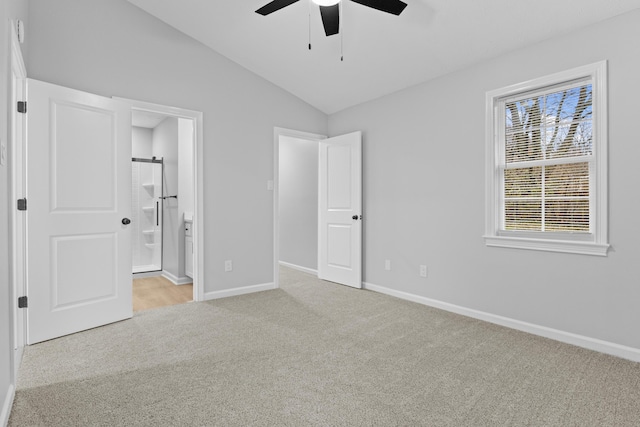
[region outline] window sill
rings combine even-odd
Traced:
[[[590,242],[539,239],[516,237],[492,236],[484,236],[486,246],[493,247],[501,247],[544,251],[555,252],[569,253],[587,255],[606,256],[610,245]]]

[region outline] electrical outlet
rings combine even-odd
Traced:
[[[427,266],[425,265],[420,265],[420,277],[427,277]]]
[[[274,189],[274,181],[272,180],[268,180],[267,183],[267,190],[269,191],[273,191]]]
[[[386,261],[385,259],[385,269],[386,271],[390,271],[391,269],[391,261],[387,259]]]
[[[226,260],[224,265],[225,271],[225,272],[229,272],[233,270],[232,260]]]

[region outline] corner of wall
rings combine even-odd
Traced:
[[[15,395],[15,387],[13,384],[9,384],[8,390],[7,390],[0,414],[0,426],[4,426],[8,425],[9,418]]]

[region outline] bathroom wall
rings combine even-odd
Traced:
[[[193,168],[193,122],[188,119],[178,119],[178,192],[179,196],[178,201],[178,216],[180,228],[178,232],[178,272],[181,277],[185,276],[185,252],[183,248],[185,247],[185,237],[183,220],[185,211],[193,214],[194,210],[194,191]]]
[[[152,129],[145,128],[133,126],[132,129],[132,157],[141,158],[145,158],[150,159],[152,156]]]

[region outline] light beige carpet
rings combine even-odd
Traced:
[[[202,303],[192,303],[143,312],[125,321],[26,348],[10,422],[11,426],[165,425],[267,426],[640,426],[640,364],[609,356],[378,294],[319,281],[304,273],[284,269],[282,289]]]

